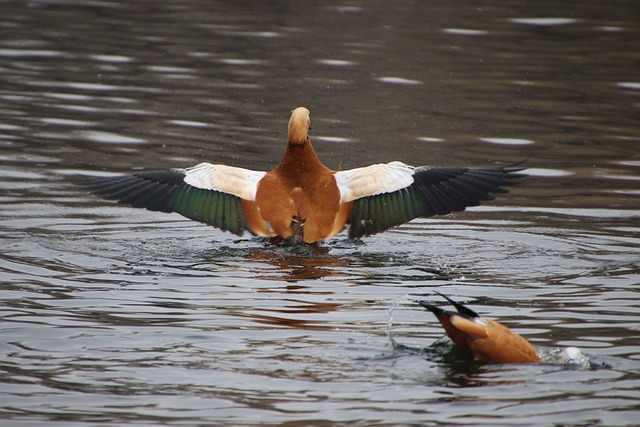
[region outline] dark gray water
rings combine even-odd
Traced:
[[[550,2],[502,1],[488,4],[418,1],[222,2],[194,1],[3,1],[0,7],[0,347],[0,418],[3,426],[244,425],[630,425],[640,421],[640,18],[638,2]],[[204,160],[261,170],[273,168],[283,153],[289,112],[301,104],[311,109],[315,150],[329,167],[343,169],[396,159],[417,165],[482,167],[525,160],[531,177],[495,202],[452,216],[422,220],[355,243],[341,236],[317,249],[272,248],[259,239],[233,236],[176,216],[132,209],[94,198],[72,182],[73,175],[189,166]],[[412,298],[430,298],[433,288],[469,303],[480,313],[498,318],[541,347],[579,346],[591,358],[591,369],[558,365],[492,366],[469,363],[445,347],[431,347],[443,334],[432,316],[411,304]]]

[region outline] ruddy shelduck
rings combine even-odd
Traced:
[[[418,303],[433,313],[442,325],[446,333],[457,347],[473,357],[476,361],[505,364],[510,363],[537,363],[541,360],[535,347],[520,335],[498,322],[481,316],[467,307],[454,301],[448,297],[438,293],[455,307],[457,312],[444,310],[434,305],[422,301]]]
[[[323,241],[332,237],[349,225],[349,238],[356,238],[377,233],[415,218],[446,214],[493,199],[491,193],[505,193],[505,188],[521,176],[519,168],[441,168],[413,167],[397,161],[348,170],[334,171],[323,165],[314,151],[309,137],[310,111],[300,106],[292,112],[288,127],[288,143],[282,161],[270,172],[258,171],[218,164],[202,163],[189,168],[136,173],[131,175],[89,178],[84,182],[94,193],[122,203],[155,211],[180,213],[184,216],[239,235],[245,231],[277,240],[297,239],[306,243]]]

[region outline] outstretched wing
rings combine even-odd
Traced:
[[[258,182],[266,173],[228,166],[203,163],[192,168],[184,169],[173,169],[165,171],[143,172],[135,174],[110,177],[85,177],[83,182],[92,192],[105,198],[135,207],[164,212],[176,212],[188,218],[206,223],[218,228],[240,235],[246,230],[251,231],[242,206],[242,200],[254,200]]]
[[[492,194],[508,192],[504,187],[514,184],[515,180],[526,175],[518,173],[522,168],[443,168],[411,167],[398,162],[374,166],[336,173],[336,178],[344,200],[346,195],[352,195],[353,205],[348,221],[350,238],[356,238],[373,234],[404,223],[418,217],[427,217],[461,211],[468,207],[479,205],[481,201],[493,200]],[[368,169],[366,176],[377,176],[373,180],[364,182],[364,169]]]

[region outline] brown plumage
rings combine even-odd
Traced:
[[[393,162],[337,172],[324,166],[318,158],[309,140],[310,114],[306,108],[300,107],[293,111],[288,125],[288,142],[283,158],[273,170],[265,172],[216,164],[202,163],[191,168],[152,172],[143,172],[124,176],[86,178],[85,184],[96,194],[136,207],[165,212],[177,212],[185,216],[240,235],[246,230],[254,234],[279,239],[296,238],[305,243],[313,243],[331,238],[348,225],[350,239],[377,233],[409,221],[414,218],[445,214],[477,205],[482,201],[494,199],[491,194],[507,192],[504,188],[523,176],[518,168],[485,168],[481,169],[413,167],[399,162]]]
[[[523,337],[496,321],[480,316],[472,310],[439,293],[455,307],[457,312],[447,311],[428,303],[418,302],[425,308],[432,312],[440,322],[447,334],[458,348],[473,356],[475,360],[492,363],[539,363],[540,359],[535,348]]]

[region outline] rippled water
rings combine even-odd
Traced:
[[[3,426],[183,425],[251,424],[348,425],[632,425],[640,418],[640,185],[640,47],[638,6],[630,1],[596,4],[568,1],[542,3],[503,1],[479,7],[474,3],[392,2],[209,2],[195,1],[121,2],[3,1],[0,48],[0,315],[0,416]],[[258,238],[232,236],[176,216],[123,207],[89,195],[71,179],[78,174],[189,166],[204,160],[263,170],[273,167],[282,155],[289,110],[303,104],[312,110],[312,138],[319,156],[332,168],[347,168],[394,160],[439,166],[482,166],[526,161],[530,177],[496,201],[457,215],[421,220],[359,242],[349,242],[344,235],[318,248],[273,248]],[[498,318],[541,347],[579,346],[590,358],[590,368],[550,364],[505,366],[470,363],[448,345],[434,317],[411,302],[416,299],[435,300],[433,288],[464,301],[483,314]]]

